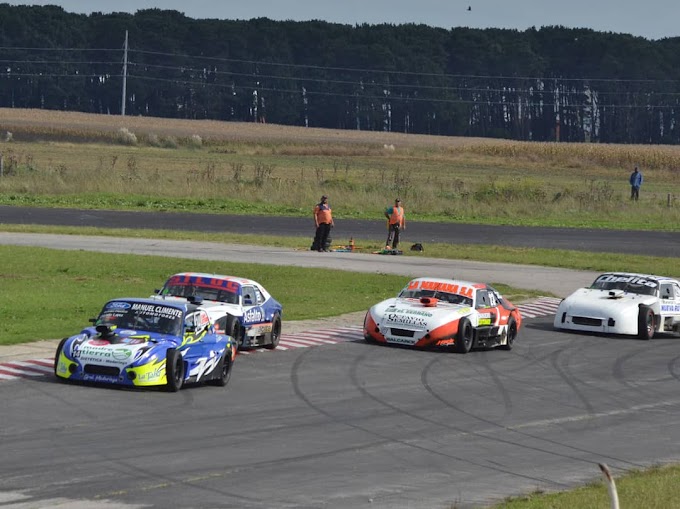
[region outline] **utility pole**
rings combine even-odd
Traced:
[[[124,50],[123,73],[122,95],[121,102],[121,116],[125,116],[126,112],[126,88],[127,74],[128,52],[128,32],[126,29],[125,35]]]

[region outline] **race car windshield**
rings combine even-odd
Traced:
[[[120,329],[124,329],[180,336],[183,331],[183,317],[181,311],[173,308],[167,308],[160,306],[150,306],[144,309],[136,309],[106,306],[100,314],[95,324],[100,325],[114,326]]]
[[[419,299],[423,297],[432,297],[437,299],[442,302],[467,306],[472,306],[473,302],[472,298],[457,294],[427,289],[405,289],[399,294],[399,298],[414,299]]]
[[[604,274],[597,278],[590,288],[601,290],[621,290],[625,292],[643,295],[656,295],[658,290],[658,284],[656,281],[636,276],[624,276],[613,274]]]
[[[224,290],[197,284],[173,284],[171,285],[166,285],[161,292],[161,295],[166,295],[185,298],[190,297],[201,297],[205,300],[215,301],[230,304],[238,304],[238,294]]]

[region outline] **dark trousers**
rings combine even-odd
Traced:
[[[386,246],[391,246],[392,249],[396,249],[399,243],[400,237],[400,224],[390,224],[388,230],[388,238],[387,236]]]
[[[320,223],[316,230],[315,237],[312,246],[312,250],[322,251],[328,248],[327,244],[332,225],[329,223]]]
[[[631,189],[631,200],[636,200],[636,202],[639,198],[639,190],[640,188],[636,186],[632,186]]]

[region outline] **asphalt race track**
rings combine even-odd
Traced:
[[[631,469],[680,460],[680,338],[664,334],[650,341],[558,332],[552,329],[552,315],[527,318],[513,351],[475,351],[466,355],[370,345],[355,337],[338,343],[238,356],[229,387],[190,387],[177,393],[120,390],[58,383],[49,375],[0,382],[0,505],[4,508],[52,507],[99,508],[382,508],[473,508],[526,492],[561,490],[601,477],[597,464],[606,462],[616,475]],[[413,270],[484,274],[493,282],[510,272],[505,266],[427,263],[416,257],[390,257],[389,270],[411,276]],[[122,239],[72,238],[65,246],[63,237],[1,234],[0,242],[78,249],[131,249]],[[303,259],[354,270],[372,270],[370,262],[355,254],[305,252]],[[164,244],[148,240],[134,246],[131,252],[158,249],[183,258],[203,251],[197,243]],[[591,281],[591,273],[547,271],[543,283],[563,288],[556,296],[570,292],[580,280]],[[283,253],[265,249],[249,255],[262,263],[280,261]],[[213,245],[206,245],[206,256],[218,254]],[[520,277],[526,278],[531,268],[519,268]],[[287,252],[291,258],[304,253]]]
[[[680,251],[680,233],[641,231],[477,225],[442,223],[409,222],[403,236],[403,244],[438,242],[457,244],[474,244],[495,245],[648,255],[666,257],[676,257]],[[310,243],[314,233],[314,225],[310,208],[310,218],[301,218],[179,213],[115,211],[40,208],[0,206],[0,223],[75,226],[87,226],[103,228],[166,229],[207,232],[254,233],[266,235],[309,237]],[[337,242],[347,243],[349,238],[382,240],[386,235],[384,220],[366,220],[336,219],[332,236]]]
[[[561,490],[599,477],[598,462],[606,462],[615,473],[680,458],[678,338],[665,337],[648,342],[552,332],[551,319],[529,319],[513,351],[483,351],[462,355],[369,345],[360,341],[238,357],[228,388],[196,387],[173,393],[121,390],[60,384],[51,377],[0,383],[1,429],[0,504],[9,508],[65,506],[104,508],[421,508],[480,507],[497,498],[537,490]]]

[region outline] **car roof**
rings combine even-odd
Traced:
[[[476,289],[480,289],[487,288],[488,285],[484,284],[486,283],[470,282],[472,281],[454,279],[437,277],[421,277],[410,280],[412,282],[419,282],[423,281],[438,284],[440,283],[444,285],[448,284],[462,286],[471,287]]]
[[[174,274],[168,278],[168,280],[175,277],[192,277],[203,278],[216,279],[226,281],[233,281],[239,283],[240,285],[249,284],[256,284],[260,287],[259,283],[251,279],[241,277],[226,275],[216,274],[212,273],[192,272],[183,272]]]

